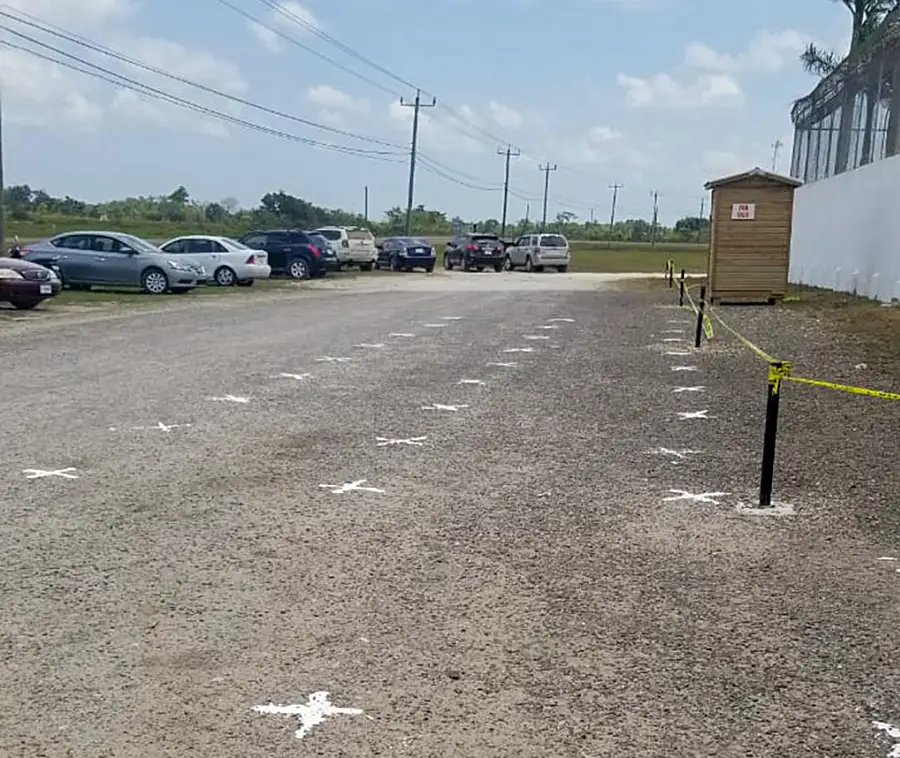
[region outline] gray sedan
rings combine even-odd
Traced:
[[[74,288],[88,288],[92,285],[123,286],[139,286],[149,294],[182,293],[193,289],[209,276],[202,267],[190,262],[179,261],[143,239],[129,234],[105,231],[81,231],[66,233],[29,245],[21,251],[24,259],[50,267],[59,272],[64,285]]]

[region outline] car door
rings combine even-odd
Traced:
[[[220,264],[221,253],[219,253],[217,247],[218,243],[213,240],[206,238],[193,238],[186,241],[186,253],[190,261],[204,268],[208,275],[211,277]]]
[[[58,264],[64,281],[68,283],[83,283],[89,281],[88,277],[93,255],[91,251],[92,241],[91,235],[79,234],[72,234],[54,239],[54,245],[58,250]]]
[[[102,235],[94,235],[92,246],[93,255],[89,273],[91,283],[135,286],[140,284],[140,278],[139,274],[140,264],[138,252],[125,243],[113,237]]]

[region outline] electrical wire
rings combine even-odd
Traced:
[[[133,66],[238,104],[269,114],[334,134],[392,148],[406,149],[404,145],[359,134],[323,124],[256,103],[246,99],[188,79],[142,62],[76,34],[68,33],[63,29],[50,24],[44,25],[35,17],[23,12],[20,14],[32,20],[21,19],[16,15],[0,10],[0,15],[49,35],[107,56]]]
[[[77,65],[6,40],[0,40],[0,45],[23,52],[46,61],[154,99],[164,101],[182,108],[207,115],[222,121],[283,139],[349,155],[395,163],[405,162],[396,158],[402,154],[393,152],[368,150],[323,142],[282,131],[224,113],[139,82],[33,39],[35,44],[51,50],[64,57],[77,62]],[[0,29],[23,37],[30,38],[0,24]]]

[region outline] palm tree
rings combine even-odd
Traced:
[[[852,15],[852,28],[848,58],[848,70],[852,72],[861,49],[889,13],[900,6],[900,0],[832,0],[842,3]],[[845,85],[838,138],[835,173],[846,170],[848,162],[856,91],[854,87]],[[811,42],[800,56],[805,71],[823,79],[837,71],[842,61],[835,51],[821,48]],[[876,101],[869,93],[866,99],[865,128],[862,147],[862,162],[866,164],[870,160]]]

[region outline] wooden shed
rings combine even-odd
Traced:
[[[708,182],[704,188],[712,191],[710,243],[707,266],[707,296],[711,302],[773,303],[787,294],[794,192],[803,182],[758,168],[749,171]]]

